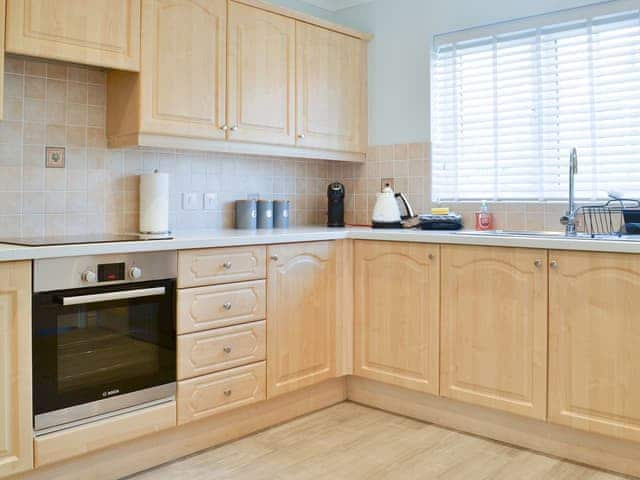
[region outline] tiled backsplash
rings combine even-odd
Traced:
[[[4,121],[0,122],[0,231],[3,236],[138,231],[138,174],[156,169],[171,173],[170,225],[172,229],[198,229],[231,226],[233,221],[233,200],[257,193],[263,198],[289,199],[292,203],[292,224],[317,224],[326,222],[326,187],[337,172],[336,162],[228,155],[172,150],[139,149],[111,150],[106,148],[105,126],[106,78],[103,70],[61,63],[41,61],[8,55],[5,63]],[[215,193],[218,199],[215,210],[182,210],[182,192]],[[45,168],[45,145],[66,147],[66,168]]]
[[[376,198],[375,193],[380,191],[382,179],[393,177],[396,191],[406,192],[410,201],[417,212],[426,212],[431,208],[430,191],[430,145],[425,143],[376,146],[370,147],[367,163],[363,165],[344,164],[337,166],[338,177],[344,179],[348,194],[346,209],[347,222],[362,224],[369,224]],[[562,230],[559,219],[566,209],[566,203],[558,202],[541,203],[511,202],[489,202],[490,210],[494,215],[494,224],[496,229],[531,230]],[[470,202],[452,203],[442,204],[463,215],[465,227],[473,229],[475,224],[475,212],[479,210],[481,204]]]
[[[105,132],[106,76],[103,70],[62,63],[41,61],[8,55],[5,63],[4,121],[0,122],[0,231],[4,236],[138,231],[138,174],[158,169],[171,174],[170,227],[179,230],[230,227],[233,222],[233,201],[256,193],[262,198],[289,199],[292,203],[292,224],[323,224],[326,219],[326,185],[336,179],[346,185],[346,223],[369,224],[375,200],[383,179],[393,177],[395,190],[406,192],[416,211],[425,212],[431,207],[429,188],[430,182],[429,143],[374,146],[369,149],[367,162],[363,164],[283,158],[261,157],[160,149],[107,150]],[[566,207],[561,203],[499,203],[490,204],[496,228],[560,230],[559,218]],[[217,201],[214,210],[183,210],[181,198],[185,192],[196,192],[201,200],[204,193],[216,193]],[[66,147],[66,169],[45,168],[45,145]],[[474,213],[480,206],[471,202],[445,205],[464,215],[466,228],[474,228]]]

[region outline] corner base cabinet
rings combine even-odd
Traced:
[[[336,321],[336,242],[330,241],[269,246],[268,252],[267,295],[267,397],[269,398],[314,384],[336,376],[336,343],[335,339]]]
[[[441,396],[544,420],[546,416],[547,384],[547,252],[543,250],[516,248],[443,245],[442,249],[441,370]]]
[[[31,262],[0,263],[0,478],[28,470],[33,467],[32,397],[31,352]]]
[[[550,255],[549,358],[549,420],[554,423],[637,442],[640,441],[640,310],[640,255],[585,252],[551,251]]]
[[[357,241],[355,249],[355,352],[354,373],[359,376],[437,395],[439,391],[439,326],[440,292],[439,245],[368,241]]]

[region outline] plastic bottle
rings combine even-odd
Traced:
[[[482,231],[493,230],[493,214],[489,212],[489,208],[486,200],[483,200],[481,204],[480,211],[475,214],[476,219],[476,223],[475,227],[477,231]]]

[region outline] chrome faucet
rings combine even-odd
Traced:
[[[578,172],[578,157],[576,148],[574,147],[571,152],[570,156],[569,175],[569,190],[568,209],[566,213],[560,220],[561,224],[565,226],[565,234],[568,236],[576,236],[576,217],[577,211],[575,203],[575,176]]]

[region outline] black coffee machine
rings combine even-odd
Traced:
[[[328,218],[327,227],[345,227],[344,216],[344,207],[345,189],[344,185],[338,182],[334,182],[329,185],[327,189],[328,205]]]

